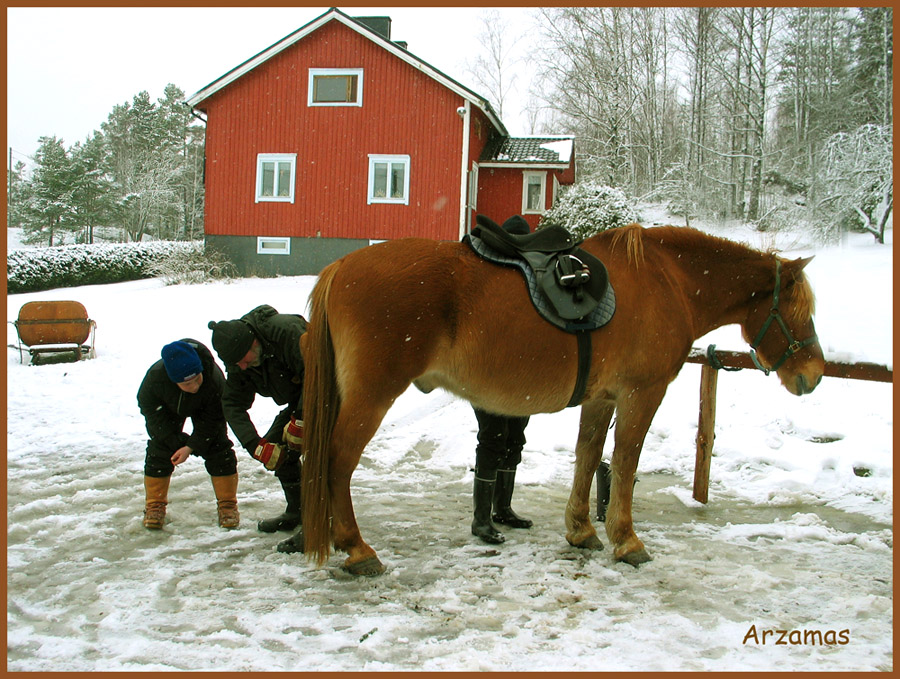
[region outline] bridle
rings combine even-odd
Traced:
[[[776,258],[775,285],[773,295],[772,307],[769,315],[751,344],[750,356],[754,364],[767,375],[773,371],[777,371],[787,360],[801,349],[812,344],[818,340],[816,333],[801,342],[794,339],[779,310],[779,304],[781,277],[781,261]],[[763,366],[757,357],[756,350],[762,341],[766,333],[772,324],[773,320],[777,321],[788,342],[788,347],[782,356],[769,370]]]

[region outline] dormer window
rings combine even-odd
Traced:
[[[308,106],[362,106],[363,69],[309,69],[309,81]]]

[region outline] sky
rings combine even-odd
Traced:
[[[58,136],[67,147],[84,140],[105,121],[115,105],[131,101],[135,94],[146,89],[155,101],[169,82],[179,86],[188,97],[236,66],[327,11],[326,7],[180,7],[7,8],[7,148],[12,148],[14,162],[34,154],[39,136]],[[480,17],[485,7],[338,7],[350,16],[391,16],[392,39],[407,41],[410,52],[474,90],[466,70],[466,60],[472,61],[478,49],[476,37],[481,29]],[[504,15],[515,18],[519,25],[526,25],[532,9],[499,8]],[[504,122],[513,134],[525,133],[514,116],[505,115]]]

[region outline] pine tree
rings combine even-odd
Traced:
[[[106,149],[102,135],[97,131],[82,144],[76,144],[71,150],[73,173],[73,204],[75,212],[74,221],[82,231],[79,237],[80,242],[94,243],[94,230],[96,226],[110,224],[115,217],[113,190],[113,183],[106,169],[107,165]]]
[[[31,194],[26,213],[26,242],[35,243],[46,241],[48,246],[53,246],[55,237],[62,238],[62,231],[71,227],[74,213],[73,200],[73,173],[72,162],[61,140],[54,137],[39,137],[39,147],[35,155],[35,167],[31,181]]]

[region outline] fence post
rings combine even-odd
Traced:
[[[712,452],[715,435],[715,423],[716,395],[718,370],[708,365],[703,364],[701,371],[699,420],[696,442],[696,456],[693,489],[693,498],[702,503],[706,504],[708,500],[708,490]]]

